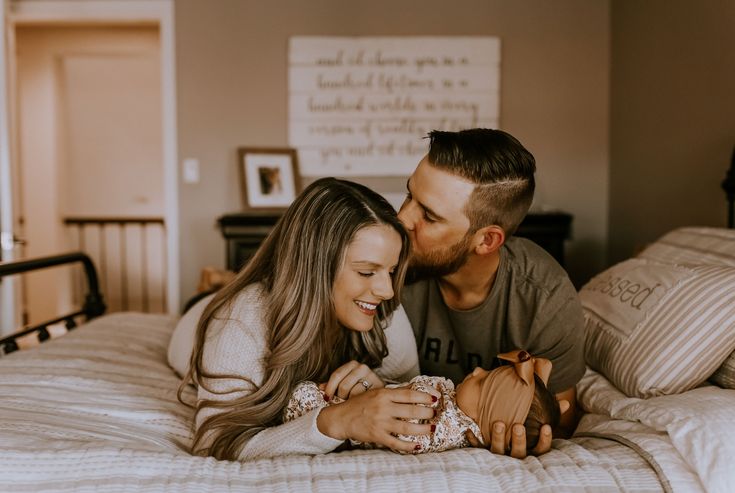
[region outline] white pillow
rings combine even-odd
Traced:
[[[718,265],[735,267],[735,229],[729,229],[709,227],[685,227],[676,229],[666,234],[642,251],[637,257],[666,263],[696,265]]]
[[[735,268],[715,265],[699,266],[672,265],[639,258],[634,258],[616,265],[595,277],[580,290],[580,297],[584,311],[586,336],[585,355],[589,366],[602,373],[622,391],[632,397],[646,397],[684,392],[698,385],[708,378],[735,348]]]
[[[735,267],[735,229],[729,229],[709,227],[682,227],[674,230],[666,234],[639,254],[637,258],[644,258],[666,263],[700,265],[722,265]],[[735,350],[713,375],[710,380],[720,386],[726,388],[735,389]]]
[[[212,294],[201,299],[184,314],[177,324],[175,328],[169,343],[167,356],[169,364],[182,379],[188,371],[190,359],[194,344],[196,330],[200,318],[205,308],[215,295]]]

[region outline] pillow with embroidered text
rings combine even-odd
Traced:
[[[701,384],[720,366],[735,348],[735,268],[721,265],[704,265],[700,266],[668,264],[635,257],[614,266],[595,277],[580,290],[580,298],[584,310],[586,339],[585,354],[588,365],[603,374],[624,393],[632,397],[647,397],[680,393]]]
[[[669,232],[652,244],[639,254],[637,258],[644,258],[666,263],[700,265],[723,265],[735,267],[735,229],[730,229],[710,227],[682,227]],[[724,388],[735,389],[735,352],[733,352],[709,379],[714,383]]]

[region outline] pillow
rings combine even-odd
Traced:
[[[733,351],[725,361],[712,376],[710,380],[721,387],[731,389],[735,389],[735,353]]]
[[[700,265],[719,265],[735,267],[735,229],[730,229],[707,227],[686,227],[671,231],[643,250],[637,257],[666,263]]]
[[[671,231],[652,244],[639,254],[637,258],[645,258],[667,263],[701,265],[722,265],[735,267],[735,229],[730,229],[707,227],[685,227]],[[709,380],[725,388],[735,389],[735,350]]]
[[[200,318],[205,308],[215,295],[212,294],[201,299],[188,310],[177,323],[169,343],[167,355],[169,365],[175,370],[179,377],[183,378],[188,372],[190,359],[194,344],[194,340],[197,327]]]
[[[735,348],[735,268],[715,265],[693,266],[667,264],[646,259],[634,258],[616,265],[595,277],[579,291],[585,318],[585,355],[588,365],[603,374],[628,396],[642,398],[683,392],[697,386],[709,377]]]

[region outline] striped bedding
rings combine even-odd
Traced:
[[[682,227],[674,230],[666,234],[648,247],[639,254],[638,258],[649,259],[674,264],[707,265],[714,265],[727,266],[735,268],[735,229],[728,229],[708,227]],[[721,366],[710,378],[713,382],[724,388],[735,389],[735,352],[734,350]]]
[[[649,408],[641,415],[649,421],[637,424],[633,401],[616,394],[605,379],[591,371],[585,378],[582,395],[590,398],[586,405],[590,411],[572,440],[554,440],[554,449],[541,457],[519,460],[495,456],[484,450],[468,449],[406,457],[386,451],[354,451],[315,456],[294,456],[244,463],[189,456],[191,411],[176,400],[177,377],[166,363],[166,348],[176,320],[167,316],[126,313],[101,317],[64,337],[0,358],[0,490],[16,492],[59,491],[259,491],[525,491],[697,491],[720,483],[702,483],[701,474],[719,471],[685,462],[677,449],[687,432],[681,423],[671,425]]]

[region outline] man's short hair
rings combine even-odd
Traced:
[[[431,165],[467,179],[476,184],[475,188],[465,206],[464,211],[470,222],[470,234],[489,225],[499,225],[509,237],[513,234],[527,213],[532,202],[535,186],[534,174],[536,169],[534,157],[518,140],[509,134],[500,130],[477,128],[455,132],[439,131],[431,131],[428,136],[430,140],[428,156],[428,160]]]

